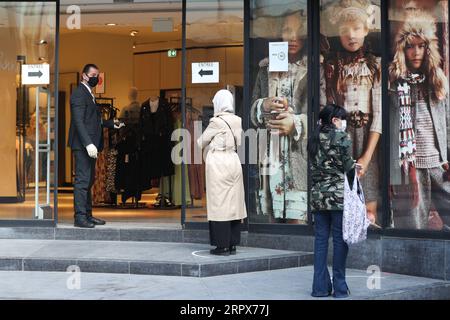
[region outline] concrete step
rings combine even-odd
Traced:
[[[176,224],[161,224],[155,225],[147,224],[125,223],[109,223],[105,226],[97,226],[91,229],[76,228],[68,224],[59,224],[56,228],[46,227],[6,227],[0,228],[0,239],[30,239],[53,240],[73,240],[106,241],[136,241],[159,242],[203,243],[209,243],[209,234],[208,230],[190,230],[182,229],[180,225]],[[246,246],[247,232],[242,232],[242,244]]]
[[[237,254],[228,256],[214,256],[209,254],[210,246],[206,244],[166,242],[130,241],[38,240],[2,239],[0,243],[0,270],[17,271],[57,271],[66,272],[70,266],[78,266],[81,272],[157,275],[203,277],[300,267],[313,264],[313,254],[309,252],[278,250],[247,247],[238,247]]]

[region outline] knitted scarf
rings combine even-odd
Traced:
[[[423,83],[425,80],[425,75],[408,73],[406,77],[397,83],[397,92],[399,111],[399,164],[402,170],[403,177],[408,177],[409,183],[413,188],[412,198],[414,207],[418,206],[418,184],[415,165],[416,155],[415,120],[416,110],[415,105],[418,101],[412,101],[411,96],[411,85]]]

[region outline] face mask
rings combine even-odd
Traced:
[[[89,86],[93,88],[93,87],[97,86],[97,85],[99,81],[98,77],[89,77],[89,78],[88,82]]]
[[[340,130],[345,131],[347,127],[347,123],[346,120],[342,120],[341,123],[342,121],[342,126]]]

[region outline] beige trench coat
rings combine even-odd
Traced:
[[[227,221],[240,220],[247,217],[245,202],[245,195],[241,163],[237,154],[234,150],[234,136],[238,147],[241,143],[242,123],[241,118],[233,114],[224,112],[216,115],[211,119],[209,125],[202,135],[197,141],[198,146],[202,148],[208,146],[206,158],[206,182],[207,204],[207,215],[208,221]],[[230,125],[231,129],[226,125],[225,121]]]

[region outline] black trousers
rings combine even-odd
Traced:
[[[209,221],[210,240],[211,246],[216,246],[222,248],[228,248],[231,246],[235,246],[240,244],[241,230],[241,220],[235,220],[233,221]]]
[[[74,150],[75,162],[74,196],[74,203],[75,219],[78,216],[90,216],[92,213],[92,199],[91,190],[94,183],[95,175],[95,171],[96,159],[89,157],[89,156],[86,150]]]

